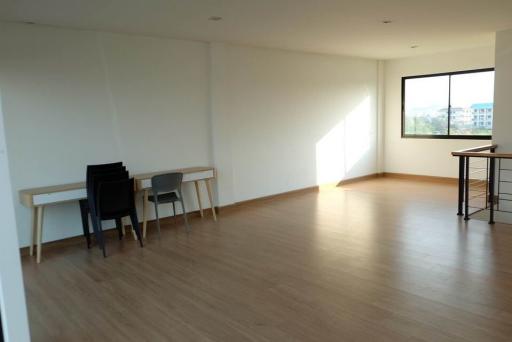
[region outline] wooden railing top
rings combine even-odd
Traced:
[[[454,151],[451,153],[453,157],[454,156],[478,157],[491,158],[501,158],[512,159],[512,153],[505,153],[485,152],[482,151],[488,151],[496,149],[498,145],[494,144],[490,144],[492,145],[488,145],[471,148],[462,150]]]
[[[490,145],[485,145],[471,148],[467,149],[459,150],[452,152],[452,155],[456,154],[454,153],[460,154],[458,153],[474,152],[478,152],[485,151],[493,149],[496,149],[498,145],[494,144],[488,144]]]

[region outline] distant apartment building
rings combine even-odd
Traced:
[[[473,104],[470,108],[472,116],[473,122],[473,127],[475,128],[488,129],[492,129],[493,107],[493,103],[476,103],[478,104]]]
[[[492,129],[493,107],[493,103],[475,103],[468,108],[458,107],[450,107],[450,121],[452,128],[459,129]],[[448,108],[442,108],[436,112],[438,117],[448,117]]]
[[[465,128],[473,127],[473,116],[472,112],[469,108],[455,107],[451,107],[450,111],[450,115],[451,119],[450,120],[451,124],[455,127]],[[448,116],[448,108],[443,108],[438,111],[438,115],[444,116]]]
[[[463,128],[472,127],[473,123],[473,116],[470,110],[469,110],[465,108],[457,107],[453,107],[452,106],[450,116],[451,114],[451,124],[455,127]]]

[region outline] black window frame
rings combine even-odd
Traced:
[[[450,129],[451,95],[451,76],[456,75],[474,73],[495,71],[494,67],[486,68],[449,72],[430,74],[407,76],[402,77],[401,86],[401,138],[424,139],[448,139],[471,140],[492,140],[492,135],[449,135]],[[411,79],[431,77],[435,77],[438,76],[450,76],[448,95],[448,135],[409,134],[405,134],[405,84],[406,80]]]

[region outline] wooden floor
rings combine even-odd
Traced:
[[[512,226],[496,224],[492,229],[485,222],[473,220],[466,223],[456,215],[456,187],[449,184],[382,178],[316,192],[304,193],[252,204],[222,213],[217,224],[209,218],[191,220],[192,231],[188,236],[181,223],[165,225],[160,242],[153,232],[142,250],[131,238],[119,243],[113,234],[108,243],[109,257],[105,260],[98,249],[87,250],[82,242],[59,248],[46,248],[43,262],[38,266],[33,259],[24,256],[23,265],[33,341],[395,341],[512,341]]]

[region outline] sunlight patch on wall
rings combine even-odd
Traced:
[[[320,140],[316,143],[316,163],[317,185],[329,184],[336,183],[346,178],[347,175],[369,150],[371,143],[371,108],[370,97],[368,96],[342,120],[337,124]]]
[[[345,146],[346,166],[345,170],[347,174],[366,153],[370,148],[371,130],[372,132],[371,123],[371,108],[370,99],[368,95],[347,117],[346,120],[346,141]]]
[[[343,178],[345,174],[345,160],[344,156],[345,130],[345,125],[344,121],[341,121],[316,144],[317,182],[318,185],[332,183],[339,179]]]

